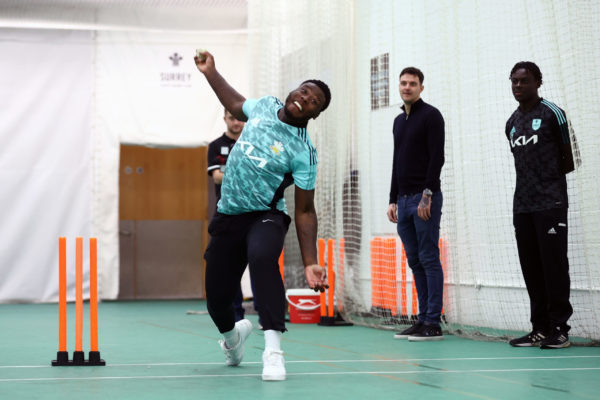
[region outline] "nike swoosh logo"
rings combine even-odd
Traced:
[[[263,223],[271,221],[269,222],[276,222],[274,220],[270,219],[265,219],[261,221],[263,222]]]

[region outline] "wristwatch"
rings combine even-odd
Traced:
[[[427,189],[424,189],[423,194],[427,196],[431,197],[433,193],[429,188],[425,188]]]

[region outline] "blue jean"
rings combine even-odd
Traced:
[[[441,263],[438,243],[443,200],[442,192],[435,192],[432,197],[431,218],[427,221],[422,220],[417,214],[417,210],[422,194],[404,195],[398,197],[397,208],[398,219],[397,226],[397,231],[403,243],[409,266],[412,270],[417,291],[419,310],[418,321],[430,325],[439,326],[443,301],[443,290],[444,278]]]

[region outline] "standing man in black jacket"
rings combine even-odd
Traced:
[[[440,175],[444,160],[444,145],[445,139],[444,120],[439,110],[423,101],[420,96],[423,89],[424,75],[418,68],[408,67],[401,71],[399,90],[404,104],[402,108],[404,112],[397,116],[393,124],[394,149],[392,177],[389,204],[387,215],[389,220],[397,224],[397,231],[403,243],[409,266],[412,270],[417,291],[419,309],[418,322],[404,331],[395,334],[394,338],[412,341],[427,341],[443,339],[440,323],[443,298],[443,287],[444,279],[438,244],[443,197],[440,188]]]

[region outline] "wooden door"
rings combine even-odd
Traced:
[[[119,195],[120,243],[120,299],[204,298],[204,265],[203,254],[207,243],[208,203],[207,147],[163,149],[121,145]]]

